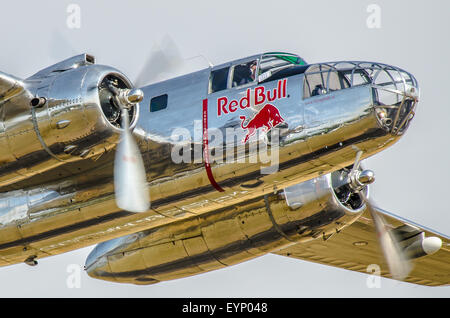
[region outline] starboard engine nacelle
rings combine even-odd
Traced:
[[[91,252],[86,261],[86,270],[91,277],[115,282],[141,284],[150,284],[165,280],[180,278],[229,266],[278,250],[294,243],[317,239],[326,240],[336,233],[356,220],[365,209],[364,204],[352,207],[341,203],[333,187],[332,175],[325,175],[296,185],[274,194],[264,196],[200,216],[187,219],[154,229],[136,233],[101,243]]]

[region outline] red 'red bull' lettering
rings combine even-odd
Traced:
[[[222,97],[217,100],[218,107],[218,116],[221,116],[221,111],[223,111],[226,115],[228,112],[226,106],[228,103],[228,98],[226,97]]]
[[[262,87],[256,87],[255,90],[255,101],[254,105],[257,106],[264,103],[266,99],[265,93],[265,89],[264,86],[260,86]]]
[[[270,104],[266,104],[245,126],[244,123],[247,117],[243,116],[240,116],[241,121],[241,126],[244,130],[248,130],[243,142],[245,144],[251,136],[255,134],[258,128],[263,128],[267,131],[269,131],[274,127],[285,121],[281,116],[279,111],[274,105]]]
[[[244,108],[250,107],[250,93],[251,91],[249,87],[246,91],[246,95],[242,98],[240,99],[239,104],[239,105],[241,109],[246,109]],[[244,104],[245,102],[245,106]]]
[[[229,101],[227,97],[221,97],[217,99],[217,113],[218,117],[227,114],[233,113],[240,109],[243,110],[251,106],[257,106],[265,104],[267,102],[272,102],[278,99],[287,98],[287,79],[283,79],[278,81],[277,86],[271,90],[266,90],[265,86],[258,86],[254,88],[254,93],[252,98],[252,93],[250,88],[247,89],[245,96],[244,96],[238,100],[233,100]]]

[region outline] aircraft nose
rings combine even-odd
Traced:
[[[381,125],[395,135],[401,135],[406,131],[415,114],[416,107],[419,100],[420,92],[418,82],[412,74],[397,67],[385,65],[380,65],[377,70],[372,73],[372,83],[374,104],[376,113]]]

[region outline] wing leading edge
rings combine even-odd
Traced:
[[[348,227],[333,236],[326,241],[316,240],[305,243],[299,243],[274,253],[276,254],[359,272],[373,274],[368,265],[375,264],[381,268],[381,277],[392,278],[378,243],[374,224],[367,209],[358,220]],[[416,284],[430,286],[450,285],[450,240],[448,236],[433,231],[378,208],[374,207],[385,219],[399,235],[409,235],[413,236],[422,235],[426,237],[439,237],[442,241],[442,247],[436,253],[411,260],[413,269],[403,281]]]

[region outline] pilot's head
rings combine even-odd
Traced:
[[[257,62],[255,61],[253,61],[249,63],[249,71],[250,69],[252,79],[255,79],[256,72]]]

